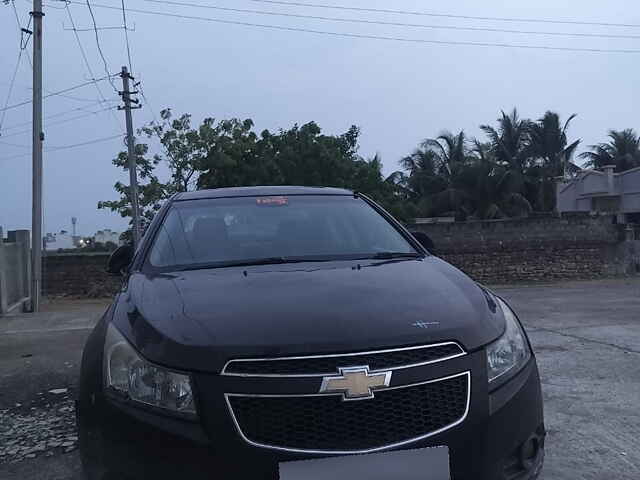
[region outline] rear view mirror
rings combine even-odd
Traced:
[[[133,258],[134,250],[131,245],[124,245],[117,248],[111,255],[108,261],[106,271],[113,275],[123,275],[127,270]]]
[[[411,233],[416,240],[425,248],[429,251],[433,253],[435,249],[434,243],[428,235],[423,232],[419,231],[411,232]]]

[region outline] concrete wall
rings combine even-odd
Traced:
[[[570,214],[559,218],[551,217],[498,221],[407,225],[411,231],[419,230],[428,234],[435,243],[438,255],[464,271],[477,280],[490,284],[596,278],[605,276],[634,273],[640,264],[640,226],[637,232],[625,231],[624,227],[613,223],[614,216],[603,215],[595,217],[585,214]],[[64,295],[98,297],[113,295],[121,287],[121,279],[104,273],[109,253],[71,254],[48,254],[43,258],[43,290],[45,295]]]
[[[556,186],[556,197],[557,203],[556,207],[559,212],[604,211],[615,208],[618,213],[627,214],[640,213],[640,166],[623,172],[614,173],[613,166],[609,167],[603,167],[604,172],[590,170],[579,173],[577,177],[570,179],[558,179]],[[603,200],[599,197],[615,198],[619,200],[612,201]]]
[[[464,271],[476,280],[491,284],[518,282],[547,281],[563,279],[584,279],[631,273],[635,270],[634,257],[626,252],[630,242],[625,241],[623,226],[614,224],[614,216],[605,215],[594,217],[584,214],[572,214],[558,218],[554,217],[425,225],[407,225],[411,231],[422,231],[431,237],[436,247],[436,254]]]
[[[121,278],[112,276],[105,272],[106,264],[110,253],[77,253],[65,254],[47,253],[43,260],[43,294],[49,296],[72,296],[95,297],[108,297],[117,292],[121,285]]]
[[[623,176],[621,178],[622,187],[627,194],[623,197],[622,207],[622,211],[627,212],[640,212],[640,167],[629,171]]]
[[[25,304],[29,300],[30,278],[29,274],[30,268],[30,232],[25,230],[19,231],[9,231],[7,240],[5,242],[0,236],[0,315],[7,313]]]
[[[593,171],[588,174],[583,178],[582,187],[580,194],[592,194],[607,193],[608,191],[607,178],[605,174],[597,171]]]

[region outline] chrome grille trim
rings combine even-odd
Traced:
[[[334,358],[381,354],[402,351],[434,348],[442,346],[454,345],[459,349],[460,353],[428,361],[393,367],[371,370],[371,373],[386,371],[391,371],[416,367],[442,362],[466,355],[466,351],[457,342],[449,341],[434,344],[369,351],[333,354],[280,357],[233,359],[227,361],[222,369],[220,374],[226,376],[249,377],[295,378],[320,377],[337,374],[337,371],[323,372],[300,374],[272,374],[268,373],[264,374],[227,372],[227,368],[233,363],[248,362],[260,362],[290,360],[304,360],[320,358]]]
[[[253,446],[275,450],[295,453],[340,455],[372,453],[395,448],[417,442],[436,435],[455,427],[463,422],[467,417],[470,409],[471,389],[471,371],[466,371],[461,373],[440,378],[406,385],[385,388],[379,390],[380,392],[408,388],[427,384],[439,382],[463,376],[467,377],[467,394],[465,410],[462,416],[454,422],[441,428],[407,440],[374,448],[361,450],[323,450],[303,449],[274,445],[264,444],[252,441],[244,434],[234,413],[230,400],[233,397],[260,397],[264,398],[301,397],[334,396],[343,394],[339,393],[290,394],[244,394],[224,393],[225,401],[231,417],[238,433],[245,442]]]

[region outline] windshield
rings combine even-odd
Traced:
[[[148,261],[154,267],[166,269],[181,269],[206,265],[217,266],[245,263],[276,263],[298,260],[325,260],[345,258],[363,258],[388,255],[419,255],[416,251],[390,223],[363,200],[352,196],[293,196],[225,198],[174,202],[157,233]]]

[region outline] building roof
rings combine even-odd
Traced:
[[[253,196],[277,196],[281,195],[285,196],[298,195],[353,195],[352,191],[344,189],[329,187],[280,186],[256,186],[252,187],[237,187],[201,190],[179,193],[174,197],[174,201],[216,198],[244,197]]]

